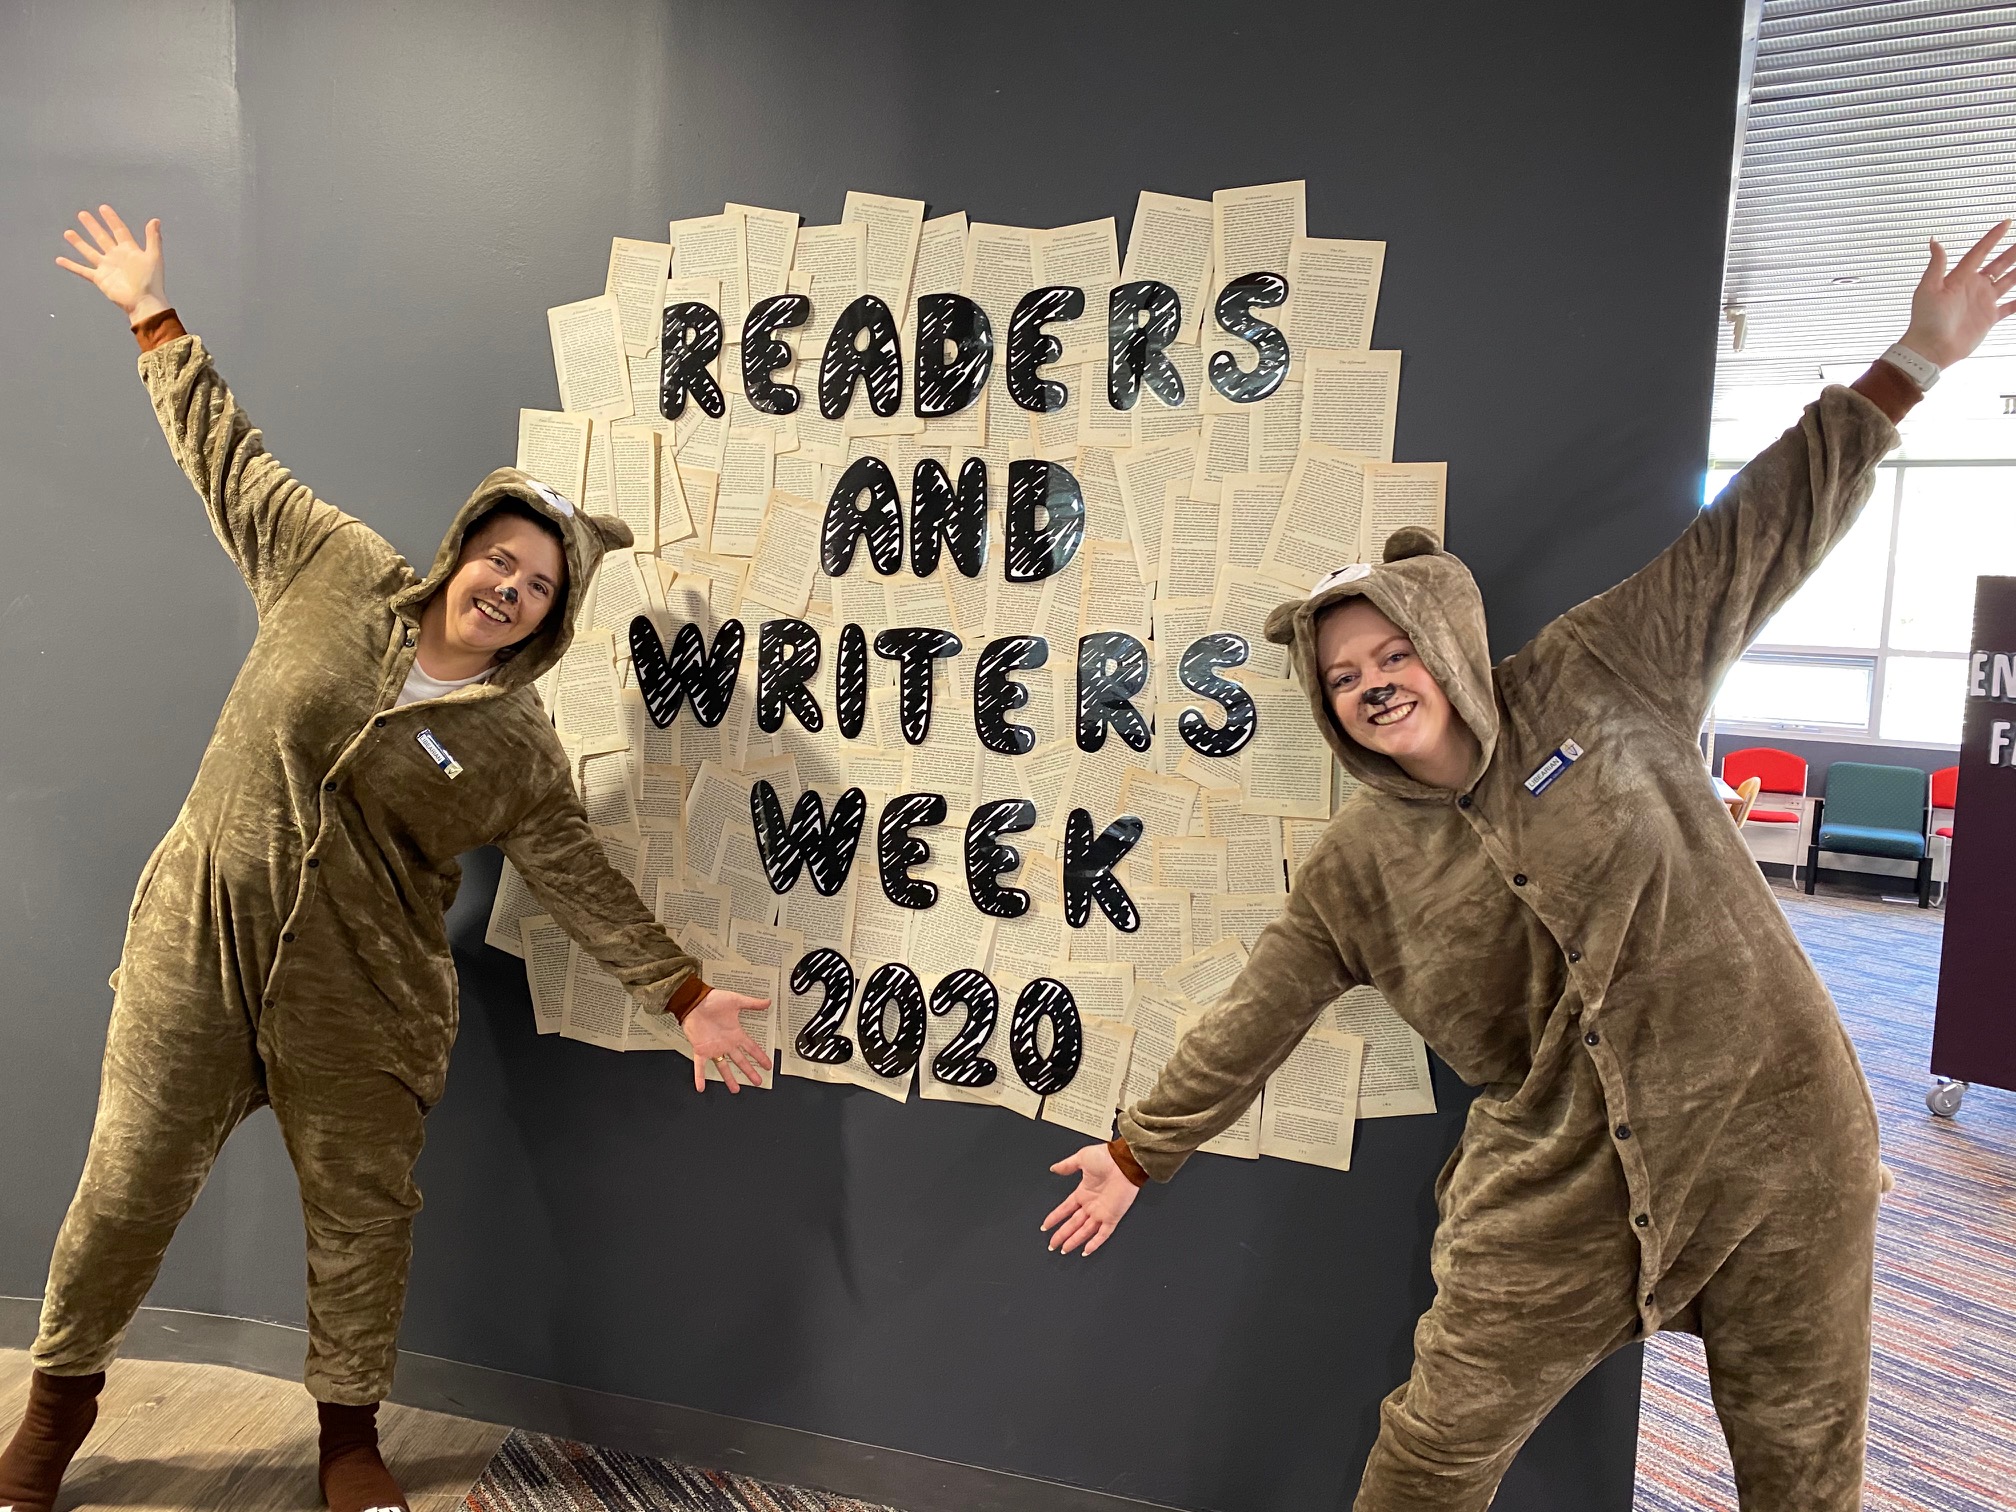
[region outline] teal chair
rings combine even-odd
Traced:
[[[1814,894],[1819,858],[1823,851],[1916,862],[1919,907],[1930,906],[1932,858],[1928,842],[1928,776],[1916,767],[1837,762],[1827,768],[1822,798],[1817,807],[1805,881],[1805,893]]]

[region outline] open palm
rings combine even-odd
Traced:
[[[1902,344],[1943,368],[1973,353],[1997,322],[2016,313],[2016,299],[2004,299],[2016,290],[2016,243],[1989,261],[2013,222],[2006,219],[1989,230],[1948,270],[1946,251],[1936,239],[1930,243],[1930,261],[1913,295],[1910,324]]]
[[[86,210],[77,217],[90,238],[68,229],[63,236],[83,260],[81,264],[66,257],[57,257],[57,265],[91,282],[135,324],[167,308],[163,282],[163,245],[159,219],[146,222],[143,241],[137,241],[123,220],[110,205],[100,205],[98,217]]]

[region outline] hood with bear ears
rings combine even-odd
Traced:
[[[1264,631],[1269,642],[1289,647],[1296,679],[1307,693],[1315,722],[1345,768],[1363,782],[1393,796],[1414,799],[1443,797],[1446,791],[1415,781],[1391,758],[1359,744],[1344,732],[1330,711],[1317,661],[1317,620],[1325,610],[1354,596],[1363,596],[1410,637],[1421,660],[1477,740],[1480,752],[1461,789],[1471,789],[1487,767],[1496,744],[1499,722],[1481,594],[1464,563],[1441,549],[1435,533],[1411,526],[1392,534],[1379,564],[1353,564],[1327,575],[1305,597],[1278,605],[1269,616]]]
[[[456,514],[425,577],[393,598],[393,610],[416,627],[424,604],[445,585],[459,561],[465,539],[477,522],[505,501],[514,500],[531,507],[561,530],[567,576],[562,599],[533,636],[496,672],[491,684],[504,690],[528,684],[558,663],[570,644],[584,589],[606,551],[631,547],[634,536],[621,518],[585,514],[553,489],[515,468],[499,468],[488,475]]]

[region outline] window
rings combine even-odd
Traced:
[[[1925,746],[1959,744],[1975,576],[2016,574],[2016,464],[1900,463],[1879,467],[1875,491],[1857,523],[1805,585],[1772,617],[1717,693],[1716,721],[1743,729]],[[1706,502],[1733,477],[1736,469],[1717,465],[1706,476]]]

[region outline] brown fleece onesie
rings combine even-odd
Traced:
[[[80,1186],[57,1239],[33,1363],[50,1376],[88,1376],[107,1365],[227,1134],[261,1103],[273,1106],[301,1185],[308,1244],[308,1389],[325,1403],[372,1404],[389,1391],[406,1282],[423,1115],[440,1097],[457,1022],[457,981],[444,926],[464,850],[499,842],[549,912],[651,1012],[681,1012],[707,990],[696,970],[601,851],[572,785],[566,756],[531,684],[565,652],[575,607],[605,548],[630,542],[622,522],[584,515],[516,469],[493,471],[459,511],[424,579],[371,529],[317,498],[269,455],[200,344],[169,317],[139,364],[165,435],[258,606],[259,628],[181,813],[140,877],[118,973],[96,1122]],[[528,503],[561,528],[569,592],[533,639],[486,684],[394,708],[416,653],[421,607],[449,578],[471,525],[506,499]],[[459,766],[451,775],[418,740],[423,729]]]
[[[1150,1095],[1121,1116],[1121,1140],[1142,1169],[1162,1181],[1242,1111],[1329,1001],[1353,984],[1374,984],[1466,1082],[1484,1086],[1436,1189],[1440,1220],[1431,1252],[1437,1296],[1417,1327],[1412,1377],[1389,1397],[1355,1505],[1362,1512],[1483,1510],[1519,1446],[1562,1394],[1611,1350],[1663,1326],[1701,1333],[1745,1512],[1846,1512],[1860,1506],[1874,1220],[1881,1178],[1874,1107],[1837,1013],[1703,770],[1696,734],[1723,673],[1854,522],[1909,399],[1882,363],[1856,389],[1831,387],[1654,561],[1618,587],[1567,612],[1496,668],[1489,664],[1481,599],[1467,569],[1420,530],[1396,534],[1382,563],[1274,611],[1267,634],[1290,647],[1316,723],[1344,765],[1367,784],[1332,820],[1238,981],[1181,1046]],[[1315,657],[1317,616],[1360,594],[1402,628],[1481,746],[1461,792],[1430,789],[1344,735],[1329,713]]]

